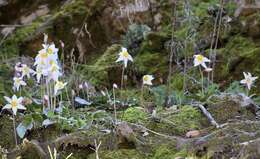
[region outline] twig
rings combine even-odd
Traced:
[[[94,152],[95,150],[96,158],[97,159],[99,159],[99,156],[98,151],[101,145],[101,140],[98,145],[96,140],[95,138],[94,142],[95,146],[94,144],[95,148],[96,149],[92,148],[91,148]]]
[[[150,132],[154,134],[168,139],[175,140],[183,140],[183,141],[187,139],[181,138],[183,137],[171,136],[167,135],[154,131],[143,126],[138,124],[133,123],[129,123],[132,125],[137,127],[141,127],[140,128]]]
[[[196,105],[198,106],[203,113],[208,119],[213,126],[216,126],[216,128],[220,128],[220,126],[215,120],[210,113],[211,112],[208,112],[206,108],[201,104]]]

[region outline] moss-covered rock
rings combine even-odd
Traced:
[[[203,116],[202,114],[198,109],[188,105],[184,106],[181,106],[178,113],[174,113],[168,116],[164,116],[161,121],[162,122],[157,123],[151,122],[153,123],[148,124],[151,129],[158,131],[162,133],[166,133],[170,135],[184,135],[189,131],[194,130],[198,130],[203,128],[203,125],[207,125],[207,121]]]
[[[143,122],[148,118],[148,114],[142,109],[144,108],[130,107],[132,108],[128,108],[124,113],[123,120],[127,121],[128,122],[134,123]]]
[[[13,129],[13,122],[11,118],[9,118],[11,117],[6,115],[1,117],[0,128],[0,133],[1,131],[0,136],[1,138],[0,143],[1,147],[7,149],[11,149],[15,147],[15,143]]]
[[[131,149],[120,149],[122,150],[110,151],[103,151],[99,152],[99,157],[103,159],[124,159],[122,158],[127,159],[149,159],[144,155],[140,154],[137,150]],[[94,159],[96,158],[95,154],[89,156],[89,159]]]

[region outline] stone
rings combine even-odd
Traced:
[[[201,134],[199,130],[192,130],[194,131],[190,131],[186,133],[186,137],[189,138],[194,138],[200,136],[200,134]]]

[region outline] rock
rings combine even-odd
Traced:
[[[0,7],[4,6],[8,4],[7,0],[0,0]]]
[[[15,27],[6,27],[2,29],[1,32],[2,35],[6,36],[12,33],[13,33],[13,32],[15,29]]]
[[[49,7],[48,9],[47,5],[43,5],[39,6],[37,10],[34,12],[27,16],[22,16],[20,19],[21,24],[29,24],[36,19],[41,16],[43,16],[49,13]]]
[[[211,113],[213,117],[216,121],[219,124],[228,122],[229,120],[236,119],[255,119],[256,117],[255,112],[256,114],[256,107],[254,103],[243,95],[239,94],[227,94],[223,93],[223,94],[217,96],[212,99],[213,101],[217,101],[213,104],[209,104],[207,108],[210,113]]]
[[[186,137],[189,138],[194,138],[200,136],[201,133],[199,132],[201,131],[195,130],[191,131],[190,131],[186,133]]]
[[[242,3],[240,3],[240,5],[235,12],[234,16],[236,17],[247,16],[251,15],[259,11],[260,9],[260,2],[257,1],[257,2],[254,0],[249,0],[245,1],[242,1]]]

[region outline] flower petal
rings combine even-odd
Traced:
[[[4,96],[4,99],[9,103],[11,103],[11,98],[10,98],[6,96]]]
[[[11,109],[12,107],[12,105],[10,104],[5,105],[2,109]]]
[[[22,106],[24,105],[19,104],[17,107],[17,109],[26,110],[26,107]]]
[[[12,107],[12,110],[14,114],[15,116],[17,112],[17,108],[16,107]]]

